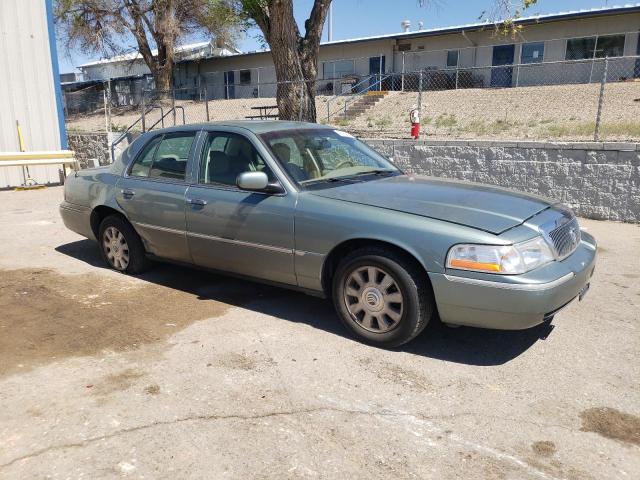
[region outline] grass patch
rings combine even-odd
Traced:
[[[339,118],[333,121],[334,126],[335,125],[344,127],[350,125],[350,120],[342,118]]]
[[[436,128],[450,128],[455,127],[458,123],[456,115],[452,114],[445,113],[440,115],[434,120],[434,124]]]
[[[385,116],[375,120],[375,125],[381,129],[383,129],[392,125],[392,120],[389,116]]]

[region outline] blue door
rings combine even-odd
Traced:
[[[381,71],[383,75],[386,67],[386,58],[383,54],[383,56],[370,57],[369,62],[369,74],[372,75],[370,82],[370,89],[375,90],[380,90],[383,88],[379,82],[381,79]]]
[[[235,99],[235,71],[228,71],[224,73],[225,91],[225,99]]]
[[[515,45],[512,44],[508,45],[493,46],[493,53],[492,64],[494,68],[492,68],[490,85],[493,87],[511,87],[512,85],[513,66],[515,50]],[[505,65],[505,67],[501,67],[499,66]]]

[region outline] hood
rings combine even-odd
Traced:
[[[541,197],[497,187],[463,181],[447,180],[424,176],[402,175],[376,180],[343,185],[336,187],[312,191],[313,195],[383,208],[436,219],[472,227],[495,234],[499,234],[522,223],[529,218],[555,203]]]

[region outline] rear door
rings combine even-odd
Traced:
[[[157,256],[175,260],[189,262],[190,258],[185,231],[185,196],[189,179],[187,177],[189,158],[195,150],[197,131],[162,133],[151,139],[134,160],[118,183],[116,200],[123,210],[144,242],[147,251]]]
[[[236,175],[245,171],[264,171],[272,181],[277,181],[272,170],[251,140],[240,133],[228,131],[213,131],[207,133],[201,155],[196,182],[188,188],[186,216],[189,246],[194,263],[211,268],[287,284],[296,284],[294,268],[294,225],[295,195],[291,193],[273,194],[243,191],[236,186]]]

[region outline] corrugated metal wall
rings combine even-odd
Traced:
[[[49,31],[46,0],[0,0],[0,152],[19,152],[19,144],[16,128],[16,121],[20,122],[27,151],[46,150],[58,150],[62,148],[61,142],[54,76],[57,70],[52,61],[49,34],[55,40],[55,33]],[[55,166],[30,167],[30,175],[39,183],[59,183],[59,167]],[[21,167],[0,167],[0,188],[21,185],[24,180]]]

